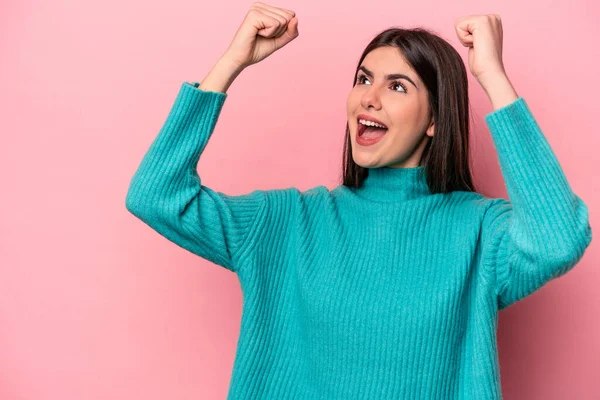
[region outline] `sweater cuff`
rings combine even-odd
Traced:
[[[190,87],[197,89],[199,91],[207,93],[212,93],[220,95],[225,97],[226,98],[227,97],[227,93],[223,92],[206,90],[200,89],[199,86],[200,83],[196,81],[191,82],[185,81],[184,80],[183,86]]]

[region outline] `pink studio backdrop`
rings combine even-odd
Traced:
[[[163,123],[183,81],[201,81],[229,43],[252,2],[156,1],[8,1],[3,2],[0,24],[1,75],[0,220],[0,398],[4,400],[187,399],[222,399],[226,396],[238,338],[243,296],[236,275],[196,256],[163,238],[126,210],[125,198],[130,179]],[[392,25],[429,27],[451,41],[466,60],[467,51],[455,37],[453,21],[464,14],[499,13],[504,23],[504,62],[517,92],[526,99],[558,157],[573,189],[590,207],[591,225],[599,228],[600,184],[598,177],[600,134],[598,127],[600,80],[596,69],[600,58],[598,4],[588,0],[545,2],[423,1],[408,3],[389,1],[343,2],[289,1],[269,4],[297,11],[300,37],[259,64],[244,71],[232,85],[214,133],[198,167],[204,184],[220,191],[239,195],[253,190],[294,186],[304,190],[322,183],[332,189],[338,184],[345,122],[345,102],[359,55],[373,35]],[[574,270],[499,315],[499,345],[503,391],[506,399],[600,399],[600,279],[598,241],[594,243]],[[470,89],[474,123],[473,156],[475,181],[484,195],[507,197],[495,150],[482,117],[493,109],[483,90],[472,79]]]

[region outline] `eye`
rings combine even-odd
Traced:
[[[392,86],[398,86],[402,87],[403,91],[405,92],[407,91],[406,86],[398,81],[393,81],[391,85]]]
[[[402,87],[404,93],[408,92],[406,86],[399,81],[393,81],[390,86],[393,87],[398,86]],[[364,79],[368,79],[368,77],[363,74],[359,74],[357,77],[356,83],[358,84],[362,84],[364,83],[363,81]],[[399,92],[402,93],[402,91]]]

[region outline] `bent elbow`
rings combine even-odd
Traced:
[[[132,214],[139,219],[143,221],[147,221],[153,218],[156,213],[152,208],[147,205],[147,197],[142,195],[135,190],[130,188],[126,195],[125,202],[125,206],[127,210]]]
[[[574,267],[582,258],[591,241],[591,229],[588,224],[588,229],[576,240],[573,242],[574,244],[566,248],[554,255],[551,259],[547,261],[548,268],[552,269],[552,277],[555,278],[563,275]]]

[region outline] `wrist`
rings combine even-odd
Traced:
[[[236,78],[242,71],[243,67],[226,56],[221,56],[202,82],[200,83],[198,88],[204,90],[225,93]]]
[[[235,60],[235,58],[231,56],[226,52],[219,59],[217,63],[221,65],[224,68],[231,71],[233,73],[240,73],[246,66],[240,62]]]
[[[501,73],[497,73],[479,77],[478,80],[491,102],[495,111],[515,101],[519,97],[506,74]]]

